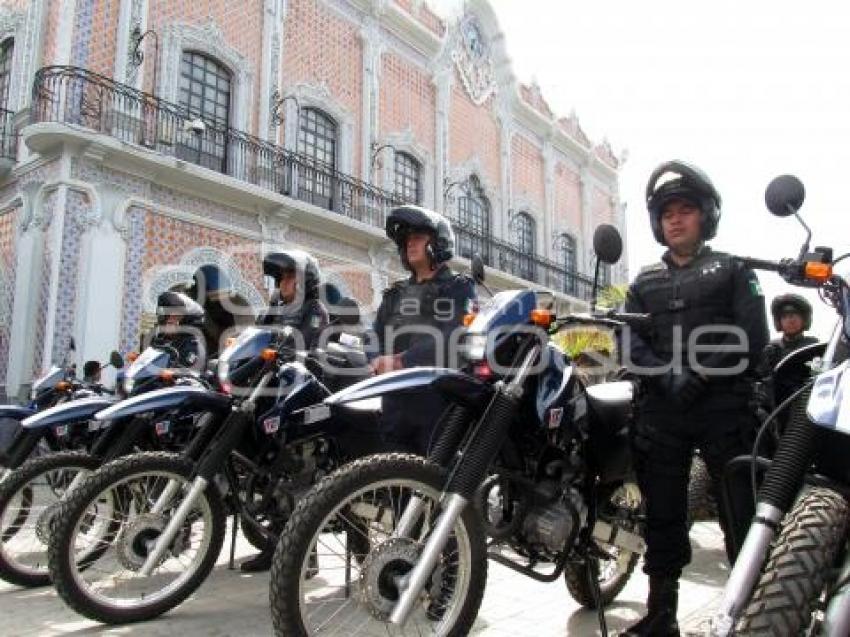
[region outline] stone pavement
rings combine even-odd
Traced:
[[[268,605],[268,574],[249,575],[227,570],[226,555],[222,555],[217,569],[188,602],[157,620],[141,624],[106,628],[78,616],[60,601],[52,588],[20,589],[0,581],[0,633],[8,637],[50,636],[131,635],[135,637],[183,636],[248,637],[272,634]],[[596,613],[583,610],[570,598],[562,581],[539,583],[491,562],[485,595],[473,635],[489,637],[542,637],[599,635]],[[695,559],[686,572],[681,585],[679,616],[683,634],[704,636],[712,612],[717,604],[728,572],[720,529],[713,523],[697,523],[691,533]],[[637,571],[616,602],[606,612],[608,628],[612,633],[634,622],[642,614],[646,593],[646,576]],[[240,553],[247,556],[250,551],[240,543]]]

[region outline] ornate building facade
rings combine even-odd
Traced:
[[[407,200],[437,210],[451,219],[457,235],[456,266],[463,270],[473,252],[483,255],[493,287],[533,286],[553,290],[563,308],[585,305],[594,266],[591,248],[592,228],[604,222],[626,229],[618,193],[618,162],[607,143],[592,143],[574,116],[558,117],[550,109],[537,86],[526,86],[514,78],[497,19],[486,0],[470,0],[458,18],[442,20],[421,0],[55,0],[7,0],[0,4],[0,390],[13,397],[26,390],[33,375],[64,356],[73,337],[78,361],[134,349],[159,292],[190,282],[198,268],[216,267],[245,306],[258,310],[267,296],[259,265],[265,250],[294,245],[315,253],[330,281],[372,310],[389,281],[402,276],[397,256],[382,232],[385,215],[392,206]],[[607,281],[626,281],[625,265],[604,273]]]

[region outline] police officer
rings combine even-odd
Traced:
[[[319,288],[321,280],[321,273],[316,259],[304,251],[294,249],[268,254],[263,261],[263,274],[274,279],[276,288],[272,295],[269,306],[260,316],[257,321],[258,325],[277,326],[289,326],[295,329],[301,340],[297,346],[309,350],[313,349],[319,344],[321,332],[328,326],[329,322],[327,309],[319,298]],[[245,572],[261,572],[270,568],[276,544],[270,543],[258,554],[242,563],[239,568]]]
[[[464,314],[469,311],[475,299],[474,283],[469,277],[455,273],[447,265],[453,255],[454,234],[448,221],[441,215],[418,206],[406,205],[393,209],[386,219],[386,235],[396,244],[403,267],[410,272],[409,278],[395,283],[385,291],[373,325],[373,333],[377,343],[377,351],[370,364],[376,374],[419,366],[452,365],[455,352],[451,351],[454,331],[461,325]],[[416,410],[405,409],[398,401],[384,399],[383,409],[384,421],[387,428],[387,443],[422,454],[426,453],[432,429],[444,408],[437,397],[419,396]]]
[[[171,366],[200,370],[205,366],[206,352],[205,341],[201,330],[205,316],[203,308],[185,294],[174,291],[167,291],[158,296],[157,309],[157,327],[148,346],[167,350],[172,354]]]
[[[643,269],[627,292],[626,311],[647,312],[653,316],[653,328],[649,333],[628,335],[629,362],[634,371],[647,377],[648,390],[639,407],[634,443],[638,480],[647,506],[645,571],[649,576],[648,614],[623,635],[680,635],[676,619],[679,576],[692,557],[687,528],[687,483],[694,447],[700,448],[707,465],[716,497],[722,469],[730,459],[748,450],[745,437],[754,428],[754,416],[749,406],[752,371],[768,338],[763,295],[755,274],[728,254],[713,251],[704,243],[715,236],[721,213],[721,197],[707,176],[697,168],[680,161],[670,161],[654,169],[645,192],[652,230],[657,241],[668,248],[660,262]],[[734,553],[734,541],[742,540],[747,528],[731,529],[729,513],[721,498],[717,498],[729,556]],[[747,509],[747,494],[738,494],[734,507]]]
[[[308,350],[314,349],[318,344],[321,333],[327,326],[329,321],[327,309],[318,297],[321,274],[316,258],[301,250],[292,249],[268,254],[263,261],[263,272],[274,279],[276,288],[272,295],[269,307],[256,321],[260,325],[291,326],[297,330],[303,342],[298,344]]]
[[[772,370],[779,361],[792,352],[805,346],[816,343],[818,339],[812,336],[807,336],[804,332],[810,329],[812,320],[812,307],[806,299],[799,295],[790,293],[775,297],[771,304],[771,311],[774,327],[776,331],[782,332],[782,336],[771,341],[764,350],[765,364],[768,370]]]

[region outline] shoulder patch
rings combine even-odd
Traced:
[[[759,282],[757,278],[751,278],[748,283],[750,291],[753,296],[764,296],[762,289]]]

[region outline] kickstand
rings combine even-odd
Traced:
[[[235,557],[236,543],[238,531],[239,523],[239,515],[234,513],[233,517],[231,545],[228,569],[231,570],[235,570],[235,563],[234,565]]]
[[[598,580],[599,574],[599,561],[597,557],[588,555],[585,562],[585,570],[589,586],[595,602],[601,634],[604,637],[608,635],[605,613],[601,597],[601,593]]]

